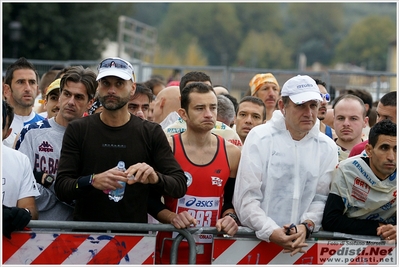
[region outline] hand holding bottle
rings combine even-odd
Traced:
[[[154,184],[158,182],[159,178],[157,174],[151,166],[145,163],[139,163],[132,165],[128,168],[127,173],[127,177],[130,179],[126,182],[129,184],[133,184],[137,182],[139,182],[145,184]]]

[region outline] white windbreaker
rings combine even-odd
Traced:
[[[242,225],[253,229],[259,239],[270,242],[269,237],[275,229],[280,228],[285,224],[293,223],[298,224],[308,219],[315,223],[315,231],[318,231],[321,226],[322,215],[328,194],[333,171],[338,163],[337,147],[333,140],[319,130],[319,120],[306,136],[299,141],[293,140],[285,125],[285,120],[279,109],[273,112],[272,119],[265,124],[254,127],[249,133],[244,144],[237,175],[233,200],[234,207]]]

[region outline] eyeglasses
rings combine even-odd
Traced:
[[[133,73],[133,69],[131,65],[127,62],[120,59],[104,59],[99,65],[97,69],[99,70],[102,68],[110,68],[112,67],[124,69],[131,69]]]
[[[320,95],[324,100],[325,98],[326,102],[330,102],[330,95],[328,93],[324,94],[320,93]]]

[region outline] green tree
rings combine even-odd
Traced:
[[[211,65],[230,64],[235,61],[236,56],[236,52],[240,44],[241,32],[241,25],[236,15],[236,11],[231,4],[223,3],[187,3],[183,4],[179,3],[174,3],[169,6],[168,12],[160,28],[159,41],[163,46],[175,49],[182,55],[184,55],[190,43],[195,40],[198,40],[198,44]]]
[[[241,22],[241,29],[244,35],[247,35],[250,31],[263,32],[274,32],[280,34],[284,29],[284,22],[281,11],[281,4],[277,3],[238,3],[233,5],[236,10],[237,17]]]
[[[286,42],[294,51],[293,57],[295,57],[300,53],[304,53],[307,57],[308,64],[319,62],[325,64],[329,64],[334,56],[333,51],[340,37],[340,33],[343,27],[343,11],[342,4],[338,3],[290,3],[288,6],[286,26],[287,30],[285,37]]]
[[[3,20],[3,57],[12,57],[13,48],[16,44],[10,40],[10,31],[8,26],[11,21],[19,21],[22,26],[21,39],[18,45],[18,56],[22,56],[33,59],[54,60],[98,60],[105,47],[105,42],[110,39],[115,41],[117,31],[118,19],[119,15],[130,12],[132,5],[122,4],[117,5],[110,3],[99,4],[93,3],[4,3],[3,6],[7,13]]]
[[[336,49],[336,61],[345,62],[349,62],[353,64],[367,67],[367,69],[372,70],[382,71],[386,70],[387,64],[388,48],[391,41],[396,39],[396,29],[394,21],[390,18],[386,16],[370,16],[365,18],[357,23],[350,29],[349,33],[338,45]]]
[[[258,33],[254,31],[250,31],[249,33],[242,43],[240,48],[238,52],[237,64],[249,67],[258,68],[281,69],[292,68],[293,64],[291,58],[292,53],[290,49],[285,46],[282,40],[276,33],[272,32],[268,32]]]

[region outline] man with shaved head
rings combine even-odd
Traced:
[[[161,125],[162,128],[164,129],[169,125],[175,122],[179,117],[177,111],[180,107],[180,91],[179,86],[169,86],[159,92],[154,101],[153,121]]]

